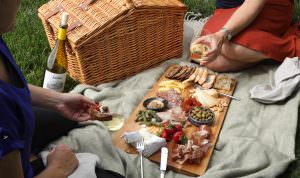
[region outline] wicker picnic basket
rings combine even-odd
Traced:
[[[185,5],[179,0],[52,0],[38,8],[38,14],[43,23],[50,46],[54,46],[55,41],[62,11],[70,13],[68,30],[67,45],[68,71],[71,77],[79,82],[93,85],[118,79],[122,79],[154,66],[165,60],[182,55],[183,35],[183,22],[186,9]]]

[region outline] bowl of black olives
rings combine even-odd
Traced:
[[[212,124],[215,118],[215,114],[214,113],[211,109],[200,106],[196,106],[191,109],[189,113],[189,117],[188,118],[191,123],[198,126],[204,124]]]

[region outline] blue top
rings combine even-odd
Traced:
[[[25,178],[32,178],[33,174],[31,166],[29,161],[31,148],[30,147],[32,139],[34,128],[34,117],[32,109],[31,98],[29,90],[27,86],[27,82],[15,62],[8,48],[0,35],[0,54],[2,57],[3,62],[10,66],[18,78],[22,85],[23,86],[19,88],[9,83],[7,83],[0,79],[0,159],[2,159],[4,155],[14,150],[18,150],[20,151],[23,170]]]
[[[229,8],[233,8],[241,5],[242,3],[243,5],[244,0],[216,0],[216,8],[222,8],[226,9]]]

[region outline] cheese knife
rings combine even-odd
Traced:
[[[164,147],[162,147],[161,150],[161,156],[160,167],[161,175],[160,173],[160,178],[164,178],[165,173],[167,165],[168,155],[168,148]]]

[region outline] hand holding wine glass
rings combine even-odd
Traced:
[[[221,35],[217,32],[218,33],[215,33],[203,36],[202,36],[194,41],[197,44],[205,44],[208,46],[207,50],[199,62],[201,63],[199,64],[204,66],[206,65],[217,58],[221,53],[223,42],[224,44],[225,39],[223,35]]]

